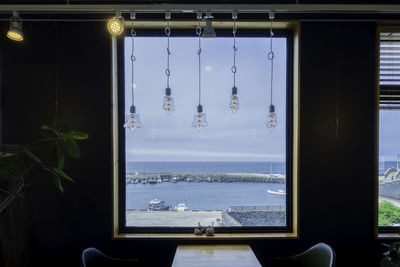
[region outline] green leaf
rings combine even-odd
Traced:
[[[61,169],[56,167],[48,167],[59,176],[71,182],[74,182],[74,180],[69,176]]]
[[[76,159],[79,159],[80,155],[80,150],[74,139],[73,139],[70,137],[66,136],[65,141],[63,144],[69,155]]]
[[[56,175],[52,174],[52,178],[54,183],[59,191],[62,193],[64,193],[64,190],[61,183],[60,177]]]
[[[89,137],[88,134],[81,132],[75,131],[71,131],[66,134],[66,135],[76,140],[84,140],[88,138]]]
[[[62,120],[57,120],[53,121],[53,127],[55,131],[63,133],[67,133],[71,131],[71,129],[68,123]]]
[[[60,144],[56,144],[52,152],[53,152],[53,156],[55,159],[57,166],[59,169],[63,169],[64,167],[65,159],[64,154],[62,148],[58,145]]]
[[[52,128],[46,125],[42,125],[41,128],[42,130],[46,131],[50,131],[54,134],[57,135],[56,129],[55,131],[53,128]]]
[[[22,146],[20,147],[25,154],[34,161],[39,164],[42,164],[42,161],[31,152],[30,150],[25,147]]]

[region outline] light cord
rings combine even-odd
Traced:
[[[268,54],[268,59],[269,59],[271,63],[270,82],[270,101],[271,106],[273,102],[273,81],[274,65],[274,61],[273,42],[273,35],[274,37],[273,28],[273,19],[274,18],[270,17],[270,50]]]
[[[170,25],[170,21],[168,18],[167,23],[167,27],[165,29],[165,33],[167,37],[167,67],[165,71],[165,73],[167,77],[167,88],[169,88],[170,76],[171,75],[170,70],[170,54],[171,56],[170,49],[170,32],[171,34]]]
[[[136,33],[134,29],[133,28],[133,24],[132,22],[131,35],[132,39],[131,56],[131,83],[132,101],[132,106],[134,106],[134,61],[136,61],[136,57],[134,55],[134,38],[136,35]]]
[[[196,29],[196,33],[198,36],[198,52],[197,50],[198,58],[198,77],[199,77],[198,81],[199,105],[201,105],[201,51],[202,53],[201,44],[201,34],[200,19],[199,19],[197,28]]]
[[[233,19],[234,24],[233,29],[233,67],[232,65],[231,70],[233,74],[233,87],[236,87],[236,74],[237,70],[236,63],[236,54],[238,50],[236,46],[236,31],[237,33],[236,19]]]

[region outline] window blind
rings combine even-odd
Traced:
[[[395,31],[384,30],[380,32],[380,36],[379,63],[380,63],[379,70],[380,99],[380,109],[400,109],[400,29],[399,29]]]

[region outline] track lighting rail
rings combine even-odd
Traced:
[[[194,13],[198,10],[205,12],[209,11],[213,13],[231,13],[233,9],[239,13],[265,13],[270,10],[280,13],[359,13],[380,14],[378,13],[395,14],[400,13],[400,5],[382,5],[340,4],[285,4],[205,4],[164,4],[142,5],[106,5],[70,4],[66,5],[54,4],[30,4],[26,5],[22,4],[20,5],[0,5],[0,13],[8,13],[14,10],[25,13],[45,13],[49,12],[68,13],[114,13],[118,10],[124,13],[128,13],[132,10],[142,13],[164,13],[168,11],[172,13]]]

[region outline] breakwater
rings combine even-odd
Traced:
[[[285,183],[286,176],[279,174],[270,174],[248,173],[221,173],[217,174],[201,173],[138,173],[127,173],[126,176],[127,183],[151,183],[174,182],[254,182],[277,183]]]

